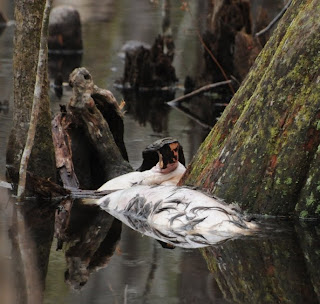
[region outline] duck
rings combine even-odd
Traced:
[[[170,137],[165,137],[154,142],[148,146],[146,148],[142,153],[143,159],[142,165],[135,171],[119,176],[108,181],[99,188],[97,190],[98,192],[110,190],[120,190],[129,188],[135,185],[146,185],[150,186],[155,185],[176,185],[186,170],[185,165],[185,161],[182,147],[177,139]]]
[[[160,243],[173,248],[176,246],[187,248],[198,248],[218,244],[227,240],[251,235],[258,230],[258,225],[253,221],[242,213],[239,207],[235,205],[228,205],[222,200],[199,190],[184,186],[168,185],[144,185],[140,184],[105,195],[95,202],[99,207],[124,223],[133,229],[143,234],[157,239]]]
[[[101,198],[90,203],[96,205],[136,231],[155,239],[165,248],[173,249],[177,246],[187,248],[198,248],[221,243],[234,238],[244,237],[252,234],[259,230],[258,224],[242,213],[238,206],[233,204],[229,205],[222,200],[199,189],[183,186],[176,186],[186,169],[183,150],[178,140],[171,137],[156,140],[143,151],[143,161],[137,171],[125,174],[110,180],[100,187],[98,191],[106,191]]]

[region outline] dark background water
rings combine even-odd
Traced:
[[[35,298],[30,303],[233,303],[318,303],[320,298],[319,274],[320,262],[319,226],[315,223],[305,223],[282,221],[270,223],[261,235],[253,239],[231,241],[222,245],[209,247],[203,251],[177,248],[173,250],[164,249],[154,240],[122,226],[105,213],[74,206],[70,237],[62,251],[56,251],[57,241],[53,236],[55,208],[49,207],[40,212],[36,205],[29,203],[28,207],[17,205],[6,189],[0,188],[0,266],[2,270],[0,277],[0,303],[11,304],[15,296],[19,295],[21,303],[26,303],[25,289]],[[72,2],[79,9],[83,22],[84,53],[80,63],[91,72],[95,83],[100,87],[111,90],[119,102],[124,96],[113,87],[114,82],[122,76],[124,64],[120,49],[129,40],[139,40],[151,44],[161,31],[162,16],[161,11],[161,1],[131,0],[111,1],[78,1]],[[125,141],[131,164],[135,168],[141,164],[141,152],[145,146],[157,139],[166,136],[173,136],[179,139],[184,148],[186,161],[189,162],[208,131],[186,115],[164,104],[161,96],[151,94],[135,98],[126,95],[127,111],[125,118]],[[193,16],[180,9],[181,1],[172,1],[171,23],[176,47],[174,66],[181,86],[186,75],[196,75],[200,71],[199,59],[202,55],[201,47],[195,33],[195,20],[200,29],[205,25],[206,1],[190,1]],[[12,122],[12,42],[15,26],[10,25],[0,34],[0,101],[9,100],[9,107],[0,109],[0,180],[5,180],[5,157],[6,145]],[[59,104],[68,102],[72,91],[65,86],[63,98],[59,100],[52,94],[52,112],[59,111]],[[0,0],[1,8],[11,21],[13,18],[13,1]],[[218,113],[210,107],[203,111],[202,120],[213,124]],[[174,97],[181,95],[182,90],[176,90]],[[22,277],[27,277],[27,288]]]

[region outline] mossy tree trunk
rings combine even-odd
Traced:
[[[320,24],[318,20],[320,5],[317,0],[293,1],[270,39],[260,54],[249,74],[215,126],[202,145],[187,170],[182,183],[205,187],[213,193],[229,202],[237,202],[245,209],[253,213],[283,215],[295,214],[304,217],[320,217],[320,55]]]
[[[26,141],[29,125],[35,86],[37,65],[39,56],[40,38],[44,9],[46,0],[36,1],[17,0],[15,3],[15,15],[16,27],[14,41],[13,67],[14,71],[14,99],[13,126],[8,145],[7,152],[7,161],[9,174],[13,182],[17,182],[21,157]],[[55,178],[55,168],[54,153],[51,132],[51,118],[48,91],[47,62],[45,65],[45,75],[42,89],[41,98],[40,114],[39,114],[35,140],[31,156],[28,167],[28,171],[32,172],[35,176]]]

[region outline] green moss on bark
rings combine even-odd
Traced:
[[[320,109],[319,71],[320,67],[320,27],[317,21],[320,13],[320,4],[315,1],[294,1],[273,35],[257,59],[247,78],[234,97],[218,122],[204,142],[188,169],[182,182],[205,187],[229,202],[237,202],[251,212],[281,215],[298,214],[307,207],[308,216],[317,215],[319,197],[315,197],[315,182],[306,189],[306,180],[316,174],[314,167],[319,167],[319,160],[314,160],[320,141],[319,121]],[[296,206],[298,195],[305,201]],[[305,205],[310,201],[312,192],[315,200],[313,204]]]

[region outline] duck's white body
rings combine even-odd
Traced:
[[[227,205],[222,201],[204,194],[204,193],[184,187],[170,186],[150,186],[139,185],[126,189],[117,191],[101,198],[97,203],[100,207],[132,228],[152,237],[183,247],[202,247],[217,243],[230,238],[249,234],[256,228],[256,224],[245,221],[242,215],[232,206]]]
[[[134,185],[176,185],[182,176],[186,169],[182,164],[178,162],[176,166],[171,168],[170,166],[165,170],[161,169],[158,164],[151,169],[142,172],[136,171],[132,172],[122,175],[110,180],[101,186],[98,190],[99,191],[124,189],[132,187]]]

